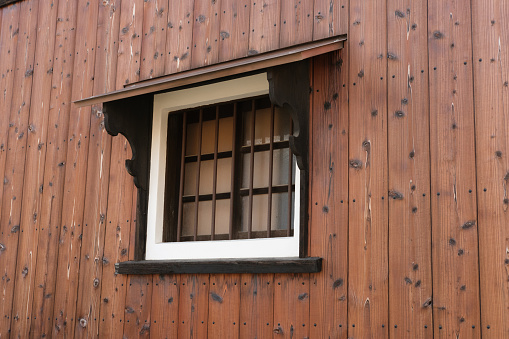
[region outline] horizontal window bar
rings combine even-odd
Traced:
[[[276,186],[272,186],[272,193],[284,193],[288,192],[288,185],[274,185]],[[253,195],[259,195],[268,194],[268,187],[262,187],[258,188],[253,188]],[[240,195],[243,196],[248,196],[249,194],[249,190],[248,188],[244,188],[240,190]],[[292,191],[296,190],[295,189],[295,185],[292,185]]]
[[[286,141],[278,141],[273,143],[273,149],[284,149],[289,148],[289,141],[285,140]],[[260,144],[254,145],[254,152],[270,151],[270,143],[265,143],[267,144]],[[251,146],[242,146],[241,149],[241,153],[250,153],[251,149]]]
[[[225,192],[223,193],[216,193],[216,199],[219,200],[229,199],[230,197],[230,192]],[[211,201],[212,199],[212,194],[201,194],[203,195],[199,195],[198,200],[199,201]],[[195,202],[195,195],[187,195],[182,198],[184,203]]]
[[[231,158],[232,156],[232,151],[226,151],[222,152],[218,152],[218,159]],[[200,158],[201,160],[202,161],[213,160],[214,158],[214,153],[209,153],[205,154],[202,154]],[[198,158],[197,155],[189,155],[185,157],[185,161],[186,163],[197,162]]]

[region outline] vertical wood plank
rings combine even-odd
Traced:
[[[281,8],[281,0],[261,0],[263,1],[251,0],[250,19],[249,44],[248,56],[273,50],[279,47]]]
[[[309,285],[309,274],[275,274],[274,279],[274,305],[273,338],[304,338],[309,337],[309,311],[309,294],[310,290]]]
[[[147,276],[128,276],[128,282],[125,306],[124,336],[127,336],[131,338],[148,338],[150,334],[150,323],[151,319],[150,315],[152,290],[152,275]]]
[[[347,334],[348,248],[347,244],[348,234],[348,190],[344,189],[348,184],[348,88],[341,86],[348,83],[347,52],[343,51],[317,57],[313,59],[311,134],[310,204],[310,255],[323,257],[322,272],[310,275],[310,337],[325,337],[346,338]]]
[[[508,71],[507,66],[508,57],[509,29],[504,19],[509,13],[509,8],[505,2],[493,0],[484,2],[478,1],[472,2],[473,53],[474,71],[474,93],[476,144],[476,165],[477,171],[479,254],[482,338],[500,338],[509,336],[509,312],[509,284],[507,270],[509,262],[508,244],[509,206],[509,116],[507,104]]]
[[[166,43],[166,34],[168,18],[168,0],[148,0],[143,3],[144,8],[143,31],[141,54],[141,65],[140,80],[146,79],[163,75],[165,67]]]
[[[58,244],[61,224],[66,154],[67,154],[67,142],[73,74],[74,47],[76,26],[76,2],[58,1],[58,15],[56,27],[56,36],[49,108],[48,129],[46,143],[46,149],[43,190],[41,202],[39,225],[40,225],[37,250],[37,259],[34,291],[31,328],[31,335],[35,337],[50,336],[53,330],[53,309],[56,293],[55,289],[59,246]]]
[[[473,99],[471,23],[471,10],[469,6],[452,1],[433,1],[428,4],[428,32],[430,116],[431,191],[433,259],[433,315],[435,338],[458,336],[469,338],[480,338],[479,322],[480,318],[476,192]]]
[[[313,36],[313,1],[289,0],[281,2],[280,36],[280,48],[286,47],[303,43],[312,40]]]
[[[154,283],[152,297],[152,302],[151,317],[152,321],[150,333],[150,338],[165,338],[169,339],[173,338],[177,338],[178,323],[179,317],[178,313],[179,309],[179,299],[180,275],[162,275],[153,277]]]
[[[25,147],[25,170],[23,174],[23,187],[20,224],[20,229],[24,231],[20,233],[16,265],[16,271],[23,274],[16,274],[12,315],[16,314],[20,320],[11,324],[11,336],[16,337],[28,337],[32,316],[33,295],[35,287],[38,237],[41,227],[40,218],[44,176],[50,97],[53,68],[53,60],[57,11],[58,2],[49,0],[39,2],[37,17],[37,33],[35,43],[35,53],[33,69],[32,90],[29,98],[30,104],[30,112],[28,120],[28,130]]]
[[[121,2],[120,17],[120,28],[118,48],[117,73],[117,82],[116,89],[120,89],[124,85],[138,81],[140,77],[140,63],[143,29],[143,0],[129,0]]]
[[[194,4],[194,0],[183,0],[181,1],[170,1],[169,4],[166,40],[165,69],[165,74],[170,74],[186,70],[191,67],[191,55],[192,51],[194,19],[193,20]]]
[[[427,49],[427,3],[418,1],[406,0],[398,0],[388,2],[387,18],[388,42],[388,112],[389,216],[389,295],[390,335],[396,337],[409,336],[423,338],[429,338],[433,336],[431,299],[432,295],[430,186],[429,149],[429,107],[427,65],[427,54],[422,52]]]
[[[209,299],[208,336],[211,338],[239,338],[240,330],[239,318],[240,312],[240,290],[241,282],[239,274],[216,274],[210,276]]]
[[[125,305],[128,282],[127,276],[115,274],[114,263],[128,260],[130,252],[129,237],[136,221],[125,217],[132,214],[133,204],[133,196],[135,191],[132,178],[125,170],[125,159],[130,158],[131,154],[126,138],[112,138],[111,164],[109,178],[108,206],[107,213],[103,262],[103,277],[101,287],[100,319],[99,332],[99,337],[122,338],[125,318]]]
[[[239,320],[240,326],[240,338],[246,338],[250,337],[257,338],[270,338],[273,334],[273,327],[274,279],[274,274],[241,274],[240,305],[240,316]]]
[[[85,198],[85,189],[88,153],[88,137],[90,129],[90,107],[79,108],[71,107],[68,137],[63,141],[67,143],[67,156],[66,161],[60,165],[65,167],[65,175],[64,192],[58,254],[58,262],[55,301],[53,319],[53,336],[61,335],[70,337],[74,337],[75,324],[77,320],[75,316],[78,290],[79,268],[83,219]],[[92,5],[87,1],[78,1],[76,10],[77,16],[72,95],[73,100],[87,97],[93,94],[94,71],[98,5]]]
[[[250,9],[250,4],[249,0],[221,0],[220,17],[219,56],[219,62],[222,62],[247,56],[249,47],[249,31]]]
[[[350,22],[349,39],[351,48],[349,52],[349,97],[350,101],[349,112],[349,232],[348,333],[349,337],[367,337],[384,338],[388,336],[388,218],[387,193],[388,189],[387,148],[387,67],[386,0],[379,0],[368,3],[364,1],[352,0],[350,4]]]
[[[349,2],[346,0],[314,0],[314,11],[313,18],[314,22],[313,31],[313,40],[318,40],[329,37],[338,35],[347,34],[348,28],[348,22],[349,18],[348,9]]]
[[[209,316],[208,312],[209,308],[209,275],[204,274],[194,275],[182,274],[180,278],[179,305],[178,334],[178,338],[207,338],[208,322]]]
[[[191,66],[195,68],[213,64],[218,62],[219,58],[219,20],[220,18],[221,0],[215,0],[213,1],[197,1],[194,3],[193,24],[193,50],[191,55],[192,59]]]
[[[0,135],[0,178],[5,178],[5,165],[7,156],[10,116],[10,112],[14,89],[14,74],[17,46],[16,48],[19,35],[19,28],[20,4],[14,4],[2,9],[2,24],[0,32],[0,92],[5,94],[0,96]],[[16,249],[10,245],[14,243],[15,234],[11,234],[12,227],[7,224],[0,223],[0,273],[4,278],[0,283],[2,290],[13,291],[14,277],[7,276],[7,264],[16,254]],[[7,337],[11,319],[11,296],[8,295],[0,300],[0,336]],[[4,196],[4,190],[0,188],[0,206],[3,206],[3,199],[11,199],[8,194]],[[0,220],[2,220],[2,210],[0,207]]]
[[[17,269],[16,263],[18,259],[17,254],[20,233],[34,231],[27,224],[24,229],[20,227],[22,203],[23,197],[23,182],[25,171],[25,158],[27,146],[27,136],[30,132],[29,123],[36,43],[38,12],[38,2],[28,1],[20,4],[19,28],[16,49],[16,59],[15,64],[11,66],[14,72],[11,107],[4,113],[9,115],[9,130],[6,144],[5,167],[3,181],[3,196],[1,210],[0,224],[2,229],[0,242],[4,245],[4,250],[0,258],[0,265],[2,272],[0,287],[2,291],[1,308],[5,309],[6,318],[1,321],[6,321],[5,326],[0,330],[7,332],[16,327],[19,323],[27,320],[20,312],[19,308],[12,312],[15,289],[15,281],[21,277],[33,278],[34,272],[28,272],[28,268]]]

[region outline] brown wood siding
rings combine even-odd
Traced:
[[[30,337],[275,338],[369,338],[442,337],[509,338],[508,230],[509,220],[509,112],[507,108],[509,76],[506,66],[509,53],[508,8],[503,0],[427,0],[324,1],[240,0],[115,0],[95,2],[84,0],[27,0],[0,8],[0,213],[0,337]],[[310,121],[309,254],[324,258],[321,274],[267,274],[127,276],[114,274],[114,263],[134,258],[134,229],[136,213],[136,190],[123,162],[132,154],[123,136],[111,138],[104,129],[101,105],[76,109],[71,101],[122,88],[125,84],[347,33],[348,39],[343,50],[314,58],[310,64]]]

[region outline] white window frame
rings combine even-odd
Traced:
[[[154,95],[153,123],[147,225],[146,260],[209,259],[256,258],[268,258],[299,257],[300,203],[300,171],[295,164],[295,193],[293,213],[294,233],[291,237],[266,238],[188,242],[163,242],[163,226],[167,139],[168,115],[180,110],[261,95],[269,94],[269,85],[266,72],[244,77],[206,85]]]

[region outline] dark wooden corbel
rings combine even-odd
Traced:
[[[271,102],[284,110],[288,110],[291,115],[293,123],[293,134],[289,138],[290,147],[296,158],[300,173],[300,237],[299,241],[300,253],[300,257],[307,257],[308,231],[307,223],[308,217],[308,200],[309,155],[309,109],[310,83],[309,64],[308,60],[301,61],[274,67],[268,70],[267,76],[269,84],[269,94]]]
[[[113,136],[120,134],[124,135],[130,144],[132,151],[132,158],[126,160],[125,166],[129,174],[133,176],[134,182],[138,190],[137,210],[136,231],[135,260],[144,260],[146,241],[146,228],[148,204],[148,191],[150,164],[153,106],[153,94],[144,95],[104,103],[103,108],[105,127],[108,133]]]
[[[271,102],[282,109],[288,110],[291,115],[293,122],[293,134],[290,138],[290,146],[292,151],[296,156],[299,169],[308,171],[308,157],[309,139],[308,135],[309,123],[309,87],[310,89],[308,59],[303,61],[286,64],[269,69],[267,75],[269,86],[269,94]]]

